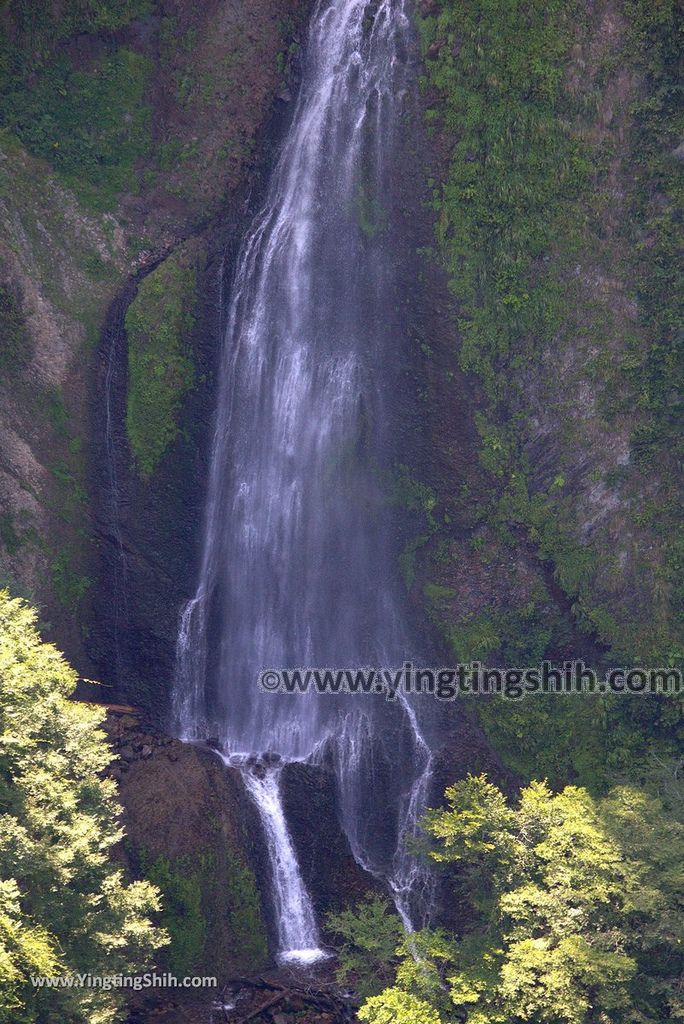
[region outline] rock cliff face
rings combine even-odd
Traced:
[[[30,19],[21,4],[7,4],[2,13],[4,111],[0,133],[3,238],[0,244],[0,326],[4,341],[0,361],[0,570],[3,580],[34,599],[43,611],[46,629],[83,673],[116,684],[118,652],[113,650],[110,592],[116,593],[116,561],[107,548],[124,543],[129,556],[134,618],[120,622],[128,649],[140,649],[140,669],[128,668],[139,698],[162,701],[153,680],[168,677],[168,644],[191,560],[202,491],[202,456],[193,462],[191,441],[204,453],[218,337],[215,302],[243,223],[248,195],[254,191],[296,86],[299,47],[311,4],[309,0],[191,3],[133,1],[78,10],[47,4]],[[156,315],[167,326],[156,366],[167,362],[165,378],[147,392],[144,351],[151,338],[138,332],[137,393],[127,397],[128,353],[123,328],[127,309],[146,275],[155,270],[162,278],[167,257],[182,267],[183,275],[169,275]],[[104,446],[110,412],[119,466],[122,526],[119,537],[112,536],[111,495]],[[174,322],[170,304],[182,302],[184,323]],[[169,358],[175,344],[185,379]],[[112,407],[108,409],[104,392],[112,386]],[[163,406],[156,418],[150,406]]]
[[[107,728],[117,756],[109,774],[118,781],[127,835],[120,852],[133,874],[150,878],[162,889],[164,908],[160,920],[170,933],[171,944],[163,956],[163,966],[180,976],[193,973],[214,975],[225,981],[229,976],[258,969],[269,961],[264,910],[254,870],[260,871],[259,827],[236,772],[227,769],[214,751],[184,744],[142,727],[137,717],[110,714]]]
[[[656,8],[639,0],[515,4],[500,10],[478,0],[425,0],[417,8],[424,58],[423,96],[429,123],[430,202],[436,216],[432,293],[424,314],[426,458],[410,492],[422,526],[406,554],[412,598],[428,610],[450,662],[477,660],[512,667],[580,657],[596,665],[681,663],[683,648],[681,572],[682,414],[682,306],[671,287],[681,232],[681,113],[674,94],[682,63],[673,34],[680,13],[675,2]],[[511,707],[479,701],[478,710],[492,744],[524,775],[595,785],[647,755],[648,737],[655,736],[665,757],[675,753],[678,712],[668,701],[606,701],[598,714],[595,701],[533,700]]]

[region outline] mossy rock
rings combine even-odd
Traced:
[[[196,268],[178,255],[172,255],[143,280],[128,310],[125,321],[128,340],[128,363],[129,379],[126,423],[128,437],[136,468],[143,478],[150,478],[179,433],[178,420],[183,400],[193,386],[195,377],[193,361],[190,352],[190,338],[195,319],[196,287]]]

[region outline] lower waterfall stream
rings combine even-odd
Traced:
[[[415,833],[431,777],[432,758],[414,710],[404,702],[386,703],[381,696],[345,697],[322,694],[267,694],[259,691],[256,680],[263,669],[402,664],[411,646],[391,538],[391,514],[382,484],[384,469],[395,458],[394,366],[403,341],[396,331],[391,195],[393,169],[401,159],[402,120],[411,86],[412,31],[406,0],[320,0],[312,16],[301,87],[292,123],[272,175],[264,206],[247,233],[236,266],[219,371],[218,402],[197,590],[183,611],[178,640],[175,687],[175,731],[188,740],[217,736],[225,760],[239,767],[263,824],[272,874],[280,959],[308,963],[325,954],[283,810],[279,784],[282,763],[296,760],[325,761],[335,769],[341,822],[357,861],[388,885],[406,927],[414,927],[425,915],[430,880],[405,847],[405,836]]]
[[[294,848],[284,815],[280,791],[280,767],[271,766],[261,771],[243,770],[243,780],[258,809],[266,837],[269,857],[273,876],[274,895],[280,955],[283,960],[303,963],[312,962],[325,956],[320,947],[320,940],[312,902],[303,882]]]

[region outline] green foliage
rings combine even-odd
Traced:
[[[511,666],[539,664],[553,648],[566,640],[566,627],[544,587],[540,585],[527,603],[518,607],[492,608],[477,615],[472,613],[456,617],[453,610],[458,609],[458,590],[427,582],[424,586],[424,595],[430,617],[449,646],[456,662],[469,663],[478,660],[490,663],[493,652],[497,652],[496,663]]]
[[[437,1011],[427,1002],[397,988],[388,988],[378,995],[370,998],[363,1004],[358,1013],[358,1019],[373,1024],[441,1024],[442,1019]]]
[[[150,151],[150,111],[143,101],[151,68],[146,58],[130,50],[120,49],[102,58],[88,70],[79,70],[65,57],[58,57],[43,67],[30,87],[18,72],[5,77],[2,125],[15,133],[30,152],[49,161],[75,191],[99,209],[107,209],[114,204],[117,194],[134,184],[136,162]]]
[[[57,553],[51,564],[52,583],[57,601],[65,610],[76,612],[92,584],[92,579],[80,572],[74,566],[74,554],[70,548],[62,548]]]
[[[654,758],[670,761],[678,749],[677,733],[681,729],[682,707],[679,698],[633,696],[617,697],[595,695],[590,697],[542,694],[527,698],[519,704],[507,703],[504,710],[498,698],[479,704],[478,712],[488,738],[506,764],[526,780],[542,774],[558,787],[571,779],[594,793],[603,793],[616,773],[633,773],[638,766]]]
[[[217,907],[227,907],[228,932],[238,960],[250,968],[266,961],[268,957],[267,937],[261,911],[260,899],[254,874],[229,847],[223,850],[226,857],[225,869],[211,848],[192,857],[169,858],[162,855],[151,862],[144,851],[137,851],[141,875],[157,886],[162,895],[162,911],[158,919],[170,938],[167,957],[170,970],[180,978],[205,970],[212,961],[212,929],[216,927]]]
[[[60,459],[48,467],[57,485],[57,498],[55,510],[63,521],[78,524],[82,523],[87,505],[88,498],[86,490],[78,478],[84,479],[84,468],[78,444],[73,451],[73,438],[69,446],[69,462]]]
[[[251,965],[258,964],[266,961],[268,956],[267,936],[261,910],[261,903],[254,872],[227,849],[227,870],[230,881],[229,892],[231,907],[229,915],[230,930],[235,942],[236,948],[247,963]]]
[[[460,865],[459,883],[478,910],[478,920],[458,941],[424,932],[407,939],[393,986],[366,1002],[358,1015],[370,1024],[406,1024],[415,1019],[440,1024],[464,1019],[473,1024],[592,1024],[596,1022],[656,1024],[679,1017],[684,1009],[678,981],[682,966],[682,918],[678,908],[684,829],[667,816],[660,801],[632,788],[620,787],[598,802],[583,790],[570,786],[555,796],[545,784],[534,783],[522,791],[515,807],[485,777],[471,777],[447,789],[447,808],[428,812],[423,825],[436,844],[432,856],[437,862]]]
[[[675,979],[681,966],[681,922],[676,913],[677,875],[682,853],[683,829],[664,815],[660,803],[635,790],[621,787],[599,802],[572,786],[555,796],[544,784],[534,783],[522,791],[518,808],[511,810],[498,790],[482,778],[471,778],[447,790],[448,809],[429,813],[425,830],[438,840],[437,859],[464,863],[472,895],[484,918],[482,928],[464,940],[451,982],[453,1002],[471,1010],[470,1020],[480,1022],[514,1019],[582,1024],[603,1014],[614,1022],[632,1020],[637,1009],[644,1021],[659,1022],[680,1008]]]
[[[572,301],[562,264],[574,256],[581,235],[582,219],[577,202],[590,179],[586,147],[571,126],[576,109],[562,78],[573,40],[575,4],[515,1],[502,8],[486,0],[447,1],[438,15],[419,19],[424,50],[432,55],[426,62],[426,82],[439,100],[428,116],[433,129],[454,140],[446,182],[433,192],[438,241],[460,309],[461,366],[481,379],[488,403],[476,416],[482,466],[493,478],[491,500],[482,513],[503,543],[512,543],[511,527],[520,525],[536,533],[542,556],[555,562],[563,586],[576,595],[578,581],[590,584],[594,565],[587,551],[569,550],[555,492],[530,502],[522,453],[522,414],[526,401],[520,370],[534,367],[544,346],[568,333],[573,320]],[[501,646],[512,631],[522,636],[517,622],[495,621],[490,614],[487,621],[454,624],[448,640],[459,658],[482,657]],[[537,633],[536,650],[550,640],[549,629],[527,623]],[[559,238],[563,245],[563,259],[559,260]]]
[[[500,373],[513,353],[519,354],[521,341],[547,336],[557,327],[559,316],[559,284],[552,269],[540,270],[536,262],[549,251],[588,170],[580,147],[560,116],[565,102],[561,64],[570,44],[569,28],[574,6],[558,2],[509,3],[503,8],[485,0],[449,1],[438,16],[425,19],[421,25],[425,47],[442,40],[437,58],[428,62],[429,80],[442,99],[434,120],[455,138],[447,182],[435,204],[439,215],[438,235],[451,275],[451,286],[462,304],[463,367],[478,372],[493,403],[503,400],[506,383]],[[494,424],[481,420],[481,432],[491,439],[490,450],[506,449],[506,441],[494,441]]]
[[[144,876],[161,891],[163,910],[159,918],[170,939],[168,953],[169,966],[174,974],[179,977],[192,975],[200,965],[207,937],[207,925],[202,906],[202,893],[206,874],[215,866],[209,858],[204,858],[195,868],[187,858],[171,861],[163,855],[148,865],[143,858],[141,866]]]
[[[11,287],[5,284],[0,284],[0,375],[4,376],[14,373],[23,368],[30,359],[32,347],[30,334],[27,330],[18,295]]]
[[[41,541],[38,532],[32,524],[32,515],[26,510],[21,510],[15,514],[9,513],[0,514],[0,542],[10,556],[15,555],[25,544],[40,545]],[[9,586],[6,588],[12,590],[15,596],[20,596],[32,600],[31,595],[18,588]],[[5,589],[0,583],[0,590]]]
[[[127,416],[126,420],[129,442],[139,472],[146,479],[156,470],[164,454],[178,434],[177,420],[183,399],[194,383],[193,363],[188,353],[189,337],[194,321],[196,279],[194,270],[185,266],[175,257],[170,257],[144,279],[126,315],[129,379]]]
[[[128,883],[109,858],[110,849],[122,838],[114,784],[101,776],[112,755],[101,730],[102,712],[71,700],[78,677],[55,648],[42,642],[34,626],[36,615],[24,602],[0,593],[0,914],[0,1020],[9,1024],[51,1024],[68,1020],[104,1024],[123,1018],[119,994],[88,988],[33,989],[29,975],[134,973],[152,967],[155,950],[166,940],[163,933],[154,930],[146,914],[158,908],[157,891],[148,883]]]
[[[337,914],[329,914],[326,920],[327,929],[337,937],[337,947],[339,962],[337,974],[338,981],[343,984],[353,979],[355,986],[363,997],[370,996],[381,991],[389,981],[391,967],[395,960],[403,935],[403,929],[399,917],[390,911],[386,900],[374,895],[357,904],[355,911],[345,910]]]
[[[14,517],[10,514],[5,513],[0,516],[0,541],[10,555],[14,555],[19,549],[22,542],[22,538],[16,527]]]
[[[610,56],[645,81],[632,111],[633,129],[623,142],[627,198],[618,229],[624,237],[605,274],[616,274],[637,297],[645,344],[615,335],[611,350],[601,348],[614,312],[608,299],[588,300],[577,288],[577,269],[602,260],[606,246],[601,227],[614,186],[606,177],[616,164],[611,127],[605,142],[597,142],[596,113],[601,79],[572,86],[577,51],[589,52],[595,40],[581,4],[517,0],[502,7],[487,0],[445,0],[438,14],[418,19],[426,59],[424,84],[432,101],[427,123],[444,141],[453,140],[447,179],[433,194],[438,239],[460,309],[461,365],[481,379],[487,402],[477,417],[483,467],[492,475],[492,498],[483,516],[504,543],[513,543],[511,528],[523,527],[573,602],[580,625],[611,646],[619,659],[665,662],[682,656],[681,613],[684,608],[682,522],[683,413],[682,298],[676,282],[681,249],[682,165],[672,154],[684,135],[681,89],[680,4],[675,0],[624,0],[624,23]],[[596,398],[608,421],[617,407],[634,423],[632,447],[637,467],[657,467],[659,500],[650,502],[624,488],[621,516],[638,530],[648,527],[656,543],[649,558],[643,606],[637,614],[626,599],[611,600],[611,551],[600,531],[586,539],[578,531],[583,522],[561,464],[565,450],[576,463],[574,423],[578,414],[571,393],[559,411],[566,433],[555,443],[560,472],[547,492],[529,494],[529,382],[539,374],[540,356],[559,358],[588,332],[597,351]],[[635,469],[630,486],[642,489]]]
[[[423,91],[429,97],[428,126],[452,152],[445,182],[432,186],[437,236],[460,312],[461,366],[481,378],[485,399],[477,416],[481,462],[489,477],[489,500],[482,501],[478,521],[498,545],[514,545],[526,534],[571,601],[577,631],[593,636],[610,650],[609,663],[678,664],[683,652],[681,626],[684,607],[682,506],[682,292],[676,283],[681,249],[681,162],[672,155],[684,136],[681,96],[681,5],[674,0],[626,0],[619,10],[625,20],[611,43],[611,59],[630,71],[630,112],[620,133],[620,153],[610,151],[619,131],[597,132],[596,108],[603,86],[589,65],[586,81],[572,85],[580,59],[605,43],[604,30],[576,3],[513,0],[503,6],[487,0],[444,0],[436,14],[418,19],[426,61]],[[611,533],[589,532],[563,458],[576,465],[582,456],[572,426],[582,414],[571,394],[556,412],[564,431],[548,450],[558,461],[558,471],[548,489],[533,493],[528,441],[536,434],[529,412],[530,385],[589,334],[598,350],[611,315],[610,301],[587,310],[577,286],[577,268],[599,266],[607,251],[606,277],[616,276],[640,304],[639,340],[615,335],[610,353],[603,352],[592,390],[601,404],[613,403],[634,424],[633,461],[605,485],[623,485]],[[477,710],[491,740],[508,764],[528,779],[542,771],[559,784],[577,779],[598,793],[611,775],[656,753],[667,760],[676,746],[682,701],[536,698],[514,706],[482,701]],[[525,608],[487,609],[481,615],[459,616],[457,594],[441,594],[427,586],[428,611],[459,661],[495,657],[505,664],[536,664],[549,650],[570,651],[573,638],[543,598]],[[616,532],[636,537],[626,564],[640,601],[633,601],[611,544]],[[618,173],[626,193],[624,210],[613,211],[614,181],[603,180],[623,161]],[[599,224],[608,204],[619,222],[609,249]],[[611,429],[609,409],[597,429]],[[644,564],[635,561],[638,544]]]
[[[409,511],[423,516],[429,529],[434,530],[437,525],[434,518],[434,513],[437,503],[437,498],[432,488],[413,477],[410,468],[405,464],[397,464],[390,485],[389,499],[395,504]]]
[[[67,437],[67,425],[69,417],[67,410],[63,392],[61,388],[56,388],[43,397],[47,415],[51,427],[58,436],[63,437]]]
[[[148,14],[152,7],[150,0],[69,0],[58,7],[48,3],[35,4],[22,0],[10,0],[6,5],[6,13],[15,25],[19,46],[27,62],[39,63],[57,42],[74,34],[114,31],[124,26],[134,19]]]
[[[683,68],[681,38],[682,8],[678,0],[625,0],[625,11],[630,23],[629,60],[647,80],[647,91],[635,111],[633,185],[630,210],[634,239],[632,264],[638,298],[649,342],[640,359],[626,360],[623,372],[640,415],[632,437],[632,448],[638,463],[646,468],[657,466],[663,493],[648,514],[649,523],[666,545],[667,559],[664,575],[677,616],[684,615],[684,589],[682,585],[684,504],[681,497],[684,484],[684,298],[680,287],[684,193],[683,164],[672,155],[684,137],[684,107],[681,90]]]
[[[392,503],[405,510],[415,517],[420,531],[407,541],[399,558],[400,568],[407,590],[410,590],[415,580],[415,562],[418,551],[426,544],[438,529],[435,513],[437,498],[432,488],[413,477],[408,466],[404,464],[397,464],[389,481],[388,500]]]

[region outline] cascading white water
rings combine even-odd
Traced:
[[[255,768],[242,772],[245,784],[258,809],[267,839],[269,857],[274,877],[274,893],[279,947],[282,959],[302,963],[312,963],[325,955],[321,949],[317,925],[311,900],[302,880],[297,859],[284,815],[280,791],[280,766],[271,766],[261,769]]]
[[[399,819],[403,822],[404,830],[395,850],[389,880],[397,910],[407,931],[412,931],[416,923],[423,925],[428,923],[427,915],[432,901],[432,877],[423,864],[413,856],[406,841],[418,837],[420,818],[427,804],[433,764],[432,755],[419,727],[414,709],[405,701],[403,706],[416,740],[417,769],[414,780],[399,810]],[[422,909],[422,916],[415,913],[415,907]],[[417,922],[418,915],[421,919]]]
[[[394,367],[403,342],[394,308],[397,304],[393,237],[393,169],[401,159],[401,122],[410,85],[408,68],[411,34],[405,0],[320,0],[312,17],[303,79],[292,125],[270,182],[266,203],[245,240],[236,268],[224,342],[199,581],[196,594],[183,611],[178,641],[175,704],[177,730],[187,739],[217,736],[227,757],[275,753],[283,760],[326,758],[335,765],[342,822],[358,862],[388,879],[407,927],[424,875],[405,850],[403,837],[416,829],[430,775],[431,757],[413,710],[401,701],[392,707],[378,698],[270,695],[257,690],[261,670],[311,666],[401,665],[410,647],[396,576],[388,507],[381,483],[384,468],[395,456]],[[245,783],[260,812],[268,843],[282,957],[309,960],[319,953],[316,926],[284,819],[275,769],[261,776],[243,767]]]

